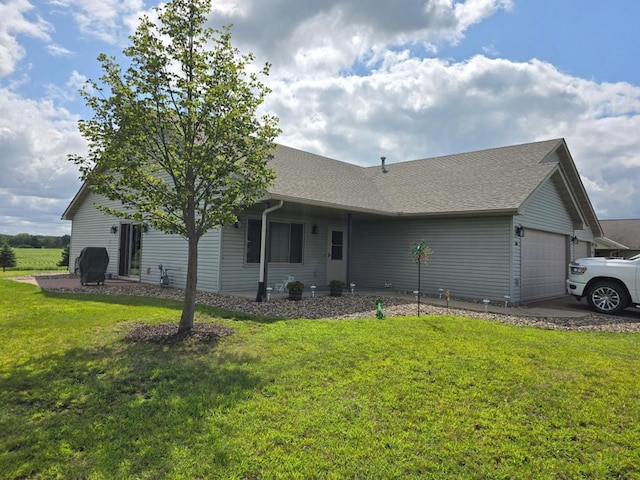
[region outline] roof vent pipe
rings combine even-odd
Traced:
[[[383,156],[381,158],[380,156],[381,162],[381,169],[382,173],[388,173],[388,172],[385,167],[385,162],[386,158],[387,157]]]

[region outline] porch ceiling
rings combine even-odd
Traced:
[[[384,217],[386,218],[393,217],[393,215],[354,211],[343,207],[334,207],[302,203],[284,200],[283,207],[278,210],[278,213],[286,216],[305,217],[317,217],[326,218],[335,221],[339,219],[346,221],[348,215],[351,214],[354,220],[374,219]],[[248,213],[260,214],[264,209],[267,201],[263,199],[263,202],[247,210]],[[274,199],[270,204],[277,203]]]

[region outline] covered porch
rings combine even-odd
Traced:
[[[220,293],[257,297],[260,290],[264,301],[268,293],[273,298],[287,297],[286,282],[297,281],[304,283],[304,296],[329,294],[329,282],[334,280],[345,282],[345,293],[350,291],[354,282],[351,266],[353,225],[354,221],[365,217],[376,218],[372,214],[328,206],[303,204],[281,199],[272,199],[256,205],[238,215],[238,222],[231,228],[225,228],[222,233],[222,244],[220,276]]]

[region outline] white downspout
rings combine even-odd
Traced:
[[[259,284],[256,298],[256,302],[261,302],[264,289],[265,266],[266,254],[267,221],[267,217],[270,212],[280,209],[284,205],[284,200],[279,200],[279,204],[264,210],[262,214],[261,231],[261,242],[259,276]]]

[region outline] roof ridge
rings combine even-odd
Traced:
[[[498,147],[493,147],[477,150],[471,150],[451,154],[439,155],[431,157],[427,157],[401,161],[392,163],[386,163],[387,166],[399,165],[428,160],[432,160],[448,158],[473,154],[479,154],[489,152],[496,152],[502,150],[523,148],[521,147],[537,145],[545,143],[553,144],[555,146],[564,139],[562,138],[553,138],[555,139],[541,140],[542,141],[529,142],[513,145],[506,145]],[[380,168],[379,164],[373,166],[363,167],[369,169],[376,168]],[[551,152],[555,148],[550,148],[549,152]]]

